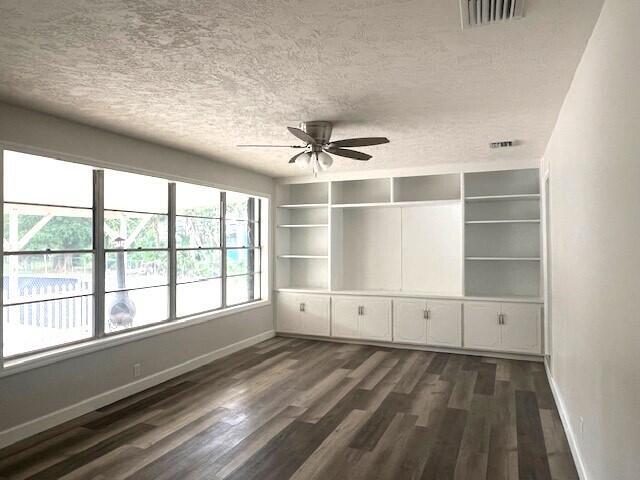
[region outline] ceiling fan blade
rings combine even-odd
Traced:
[[[235,145],[238,147],[246,147],[265,148],[306,148],[306,146],[292,145],[267,145],[247,144],[246,144]]]
[[[345,139],[332,142],[328,143],[330,147],[357,147],[378,145],[382,144],[389,143],[389,139],[385,137],[366,137],[362,138],[357,138]]]
[[[291,164],[295,163],[297,159],[297,158],[306,153],[308,153],[305,151],[303,152],[301,152],[295,155],[290,159],[288,163]]]
[[[372,156],[364,153],[352,150],[339,148],[327,147],[323,149],[329,153],[348,158],[365,161],[369,160]]]
[[[315,139],[302,130],[298,128],[292,127],[287,127],[290,133],[291,133],[299,139],[307,143],[307,144],[316,145],[316,143]]]

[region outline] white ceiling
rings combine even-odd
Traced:
[[[524,20],[461,31],[458,0],[231,0],[227,1],[173,0],[3,0],[0,4],[0,97],[6,101],[194,152],[276,176],[307,174],[286,162],[294,151],[237,149],[236,143],[296,143],[284,127],[305,120],[319,119],[336,121],[333,139],[358,136],[389,136],[391,144],[363,149],[375,156],[368,164],[337,158],[332,170],[374,169],[507,159],[527,161],[541,157],[574,72],[602,5],[602,0],[528,0]],[[488,142],[503,139],[517,139],[522,145],[507,151],[489,152]]]

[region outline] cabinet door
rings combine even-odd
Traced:
[[[541,354],[541,329],[540,306],[533,304],[528,304],[506,303],[502,305],[503,320],[502,331],[502,346],[505,350],[517,352]]]
[[[304,309],[300,314],[300,333],[309,335],[330,336],[330,298],[325,296],[309,295],[301,295],[299,298],[304,305]]]
[[[431,345],[453,347],[462,347],[462,304],[459,302],[428,301],[427,307],[429,313],[427,323],[427,343]]]
[[[471,348],[500,350],[500,326],[498,317],[501,312],[499,303],[490,303],[470,302],[464,304],[464,346]]]
[[[298,296],[295,294],[279,293],[277,296],[277,331],[281,332],[298,333],[299,327],[299,305]]]
[[[384,341],[391,341],[392,337],[391,316],[391,300],[387,299],[366,299],[360,303],[362,310],[362,315],[360,315],[360,338],[364,339]]]
[[[360,334],[359,329],[359,322],[358,309],[360,302],[352,297],[341,297],[332,297],[331,335],[336,337],[353,338],[359,338]]]
[[[393,341],[396,342],[418,344],[426,344],[427,338],[427,329],[425,316],[426,302],[422,300],[398,299],[393,301]]]

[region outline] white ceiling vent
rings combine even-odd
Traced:
[[[480,26],[519,18],[523,17],[525,0],[460,0],[461,10],[462,29],[467,28]]]

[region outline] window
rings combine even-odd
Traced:
[[[258,197],[185,183],[174,183],[159,178],[110,170],[103,170],[50,158],[3,150],[3,284],[2,309],[3,357],[16,357],[102,336],[259,300],[262,296],[261,265],[263,251],[261,213],[267,201]]]
[[[225,197],[225,229],[224,239],[225,261],[226,305],[231,306],[251,301],[259,298],[261,289],[260,282],[261,249],[260,206],[260,199],[240,193],[226,192]]]
[[[92,168],[22,153],[4,151],[3,270],[3,335],[5,356],[20,355],[74,342],[92,337],[94,332],[93,315],[93,272],[95,255],[93,249],[93,217]],[[63,179],[66,184],[78,188],[63,188],[53,179]]]
[[[176,186],[176,268],[177,272],[176,303],[177,316],[180,317],[205,311],[217,309],[222,306],[222,259],[220,219],[220,193],[217,189],[178,182]]]
[[[105,332],[110,333],[160,322],[169,319],[169,254],[168,235],[169,183],[165,180],[106,169],[104,173],[104,235],[105,257]]]

